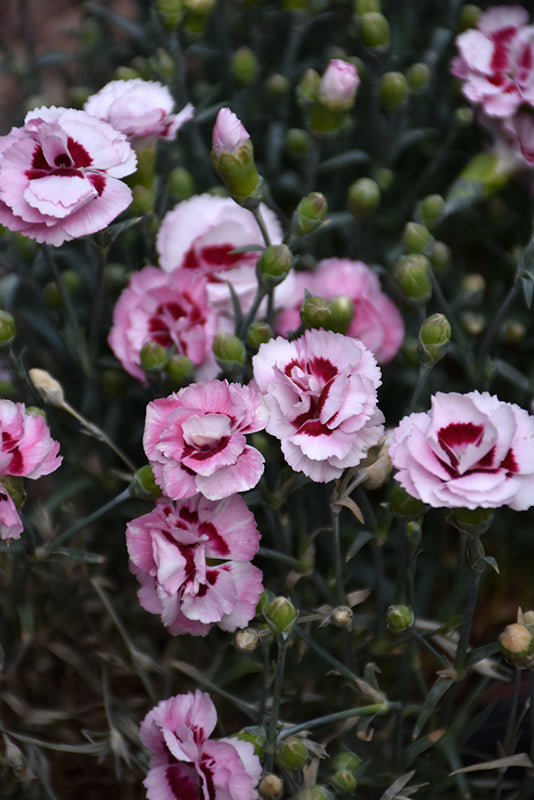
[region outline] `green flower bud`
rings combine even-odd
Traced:
[[[424,225],[414,222],[408,222],[405,226],[402,239],[402,243],[406,251],[413,253],[421,253],[427,251],[432,241],[432,236],[429,230]]]
[[[263,755],[263,751],[266,740],[265,730],[261,727],[251,727],[237,733],[237,738],[242,741],[246,741],[252,743],[254,747],[254,754],[261,758]]]
[[[385,111],[391,111],[397,109],[405,100],[407,96],[408,88],[407,82],[405,77],[401,72],[391,71],[385,73],[381,76],[379,90],[379,98],[381,106]]]
[[[472,4],[465,4],[460,7],[459,22],[458,28],[460,33],[470,28],[475,28],[483,12],[479,6]]]
[[[301,199],[293,215],[292,226],[295,233],[300,236],[306,235],[313,232],[322,225],[327,212],[327,202],[325,196],[319,192],[313,192]]]
[[[432,292],[428,260],[423,254],[412,254],[401,257],[395,269],[395,278],[399,287],[407,299],[416,304],[424,304],[430,299]]]
[[[258,203],[262,192],[262,180],[258,173],[254,159],[252,142],[247,131],[235,114],[229,108],[223,108],[219,111],[213,131],[213,142],[211,154],[212,165],[226,185],[234,200],[242,205],[246,205],[250,198],[256,199]]]
[[[273,773],[265,773],[261,779],[258,788],[262,800],[278,800],[282,797],[284,785],[280,777]]]
[[[215,337],[213,344],[213,350],[217,363],[224,368],[229,365],[233,366],[244,364],[246,360],[246,352],[243,342],[236,336],[227,332],[221,331]]]
[[[375,172],[375,178],[379,188],[382,193],[388,190],[392,184],[395,176],[394,171],[386,167],[380,167]]]
[[[455,120],[458,125],[462,127],[466,127],[472,124],[474,120],[474,113],[472,109],[468,106],[464,106],[456,109],[454,113]]]
[[[211,10],[214,4],[214,0],[183,0],[186,7],[186,12],[184,16],[182,24],[183,28],[189,31],[194,36],[201,34],[204,29]]]
[[[410,89],[416,93],[420,92],[426,88],[430,80],[431,74],[429,67],[424,63],[420,62],[416,62],[409,67],[407,71],[407,77]]]
[[[361,15],[359,33],[362,41],[368,48],[385,48],[389,43],[390,36],[389,23],[384,15],[376,11],[370,11]]]
[[[25,491],[22,477],[18,476],[4,475],[0,480],[1,484],[10,496],[14,503],[17,509],[20,509],[23,505],[26,499],[26,491]],[[40,409],[40,414],[44,416],[44,412]],[[29,407],[25,410],[29,411]]]
[[[533,609],[523,613],[522,622],[531,632],[534,632],[534,613]]]
[[[396,516],[408,520],[417,520],[425,511],[427,507],[423,502],[412,496],[396,481],[393,484],[389,502],[390,511]]]
[[[140,364],[143,370],[147,372],[160,372],[166,367],[168,360],[167,349],[155,341],[148,341],[141,348],[139,356]]]
[[[314,785],[301,790],[296,796],[294,800],[331,800],[332,796],[330,792],[325,787],[318,785]]]
[[[432,366],[436,364],[446,355],[450,341],[451,335],[451,326],[447,318],[443,314],[437,313],[427,318],[419,330],[418,347],[422,363]]]
[[[495,514],[494,510],[490,508],[479,508],[474,509],[462,508],[453,509],[453,516],[456,526],[464,532],[469,535],[478,537],[484,534],[491,528]]]
[[[284,280],[291,270],[293,258],[290,249],[284,244],[268,245],[262,253],[257,263],[256,267],[258,279],[268,287],[276,286]]]
[[[174,353],[168,360],[165,369],[168,380],[176,386],[180,387],[189,382],[193,376],[194,372],[194,366],[192,362],[188,357]]]
[[[297,96],[301,104],[305,106],[315,101],[320,81],[320,74],[315,70],[310,68],[305,71],[297,87]]]
[[[461,322],[464,329],[472,336],[478,336],[485,330],[486,324],[486,320],[483,314],[478,313],[471,311],[466,311],[461,314]]]
[[[138,496],[144,496],[149,495],[153,500],[162,496],[162,489],[156,484],[152,467],[148,464],[147,464],[136,471],[134,480],[135,482],[135,491]]]
[[[362,177],[351,184],[348,191],[347,205],[350,212],[356,219],[360,220],[370,217],[376,210],[380,201],[380,189],[377,182],[367,177]]]
[[[285,76],[279,73],[274,73],[268,77],[265,84],[268,92],[275,98],[283,97],[287,95],[290,89],[290,82]]]
[[[419,208],[422,220],[427,227],[431,227],[433,223],[439,220],[445,205],[445,200],[440,194],[431,194],[423,198]]]
[[[330,309],[330,304],[327,299],[317,296],[311,296],[306,298],[300,310],[300,316],[303,323],[310,328],[321,328],[328,329],[331,314]]]
[[[430,262],[435,269],[442,272],[446,271],[450,267],[451,261],[451,251],[448,245],[440,241],[434,241],[430,255]]]
[[[257,630],[251,627],[239,630],[235,633],[234,641],[235,647],[240,651],[244,653],[252,653],[258,646],[260,642],[260,636]]]
[[[356,778],[353,773],[346,769],[344,770],[339,770],[335,772],[330,781],[335,790],[339,793],[345,795],[352,794],[356,788],[357,782]]]
[[[343,295],[338,295],[329,299],[329,305],[330,319],[328,325],[328,329],[334,332],[339,333],[346,334],[353,320],[355,313],[355,305],[350,297]]]
[[[485,278],[480,273],[470,273],[463,278],[461,284],[462,299],[465,303],[469,303],[473,305],[477,305],[482,301],[486,286]]]
[[[344,751],[337,754],[332,761],[332,766],[335,771],[343,770],[347,770],[351,772],[356,772],[361,763],[361,759],[355,754],[349,751]]]
[[[186,169],[182,167],[176,167],[169,173],[168,182],[168,189],[173,198],[180,200],[186,199],[195,194],[195,183],[192,174]]]
[[[251,83],[258,73],[258,62],[252,50],[248,46],[243,46],[236,50],[231,61],[231,71],[233,75],[240,84],[245,86]]]
[[[407,538],[410,543],[414,548],[418,547],[421,541],[422,535],[422,525],[420,520],[411,520],[406,523],[406,532]]]
[[[298,616],[298,613],[289,599],[283,596],[277,596],[263,608],[264,617],[275,634],[289,635],[295,624]]]
[[[272,327],[267,323],[262,321],[258,321],[251,326],[247,332],[246,341],[247,345],[255,350],[259,349],[260,345],[270,340],[274,336]]]
[[[10,345],[14,340],[16,333],[16,327],[14,318],[10,313],[4,310],[0,310],[0,348]]]
[[[395,633],[402,633],[411,628],[414,622],[415,618],[413,610],[408,606],[404,604],[390,605],[387,611],[387,626],[389,630]]]
[[[132,213],[137,216],[138,215],[150,214],[153,210],[154,202],[154,195],[153,190],[141,185],[135,185],[132,189],[133,200],[130,209]]]
[[[289,128],[286,134],[285,143],[288,150],[296,156],[306,155],[310,151],[311,143],[310,135],[305,130],[297,128]]]
[[[359,16],[363,15],[370,12],[381,12],[381,0],[355,0],[354,8],[354,12]]]
[[[281,766],[287,769],[302,769],[307,761],[308,755],[308,751],[306,746],[302,739],[297,736],[289,736],[280,743],[277,752],[277,759]]]
[[[507,626],[504,631],[500,634],[499,639],[500,648],[503,655],[508,662],[519,669],[529,668],[532,664],[534,653],[534,634],[526,625],[519,623],[514,623]]]
[[[501,331],[501,336],[504,342],[508,344],[517,344],[521,342],[525,339],[527,332],[527,328],[521,321],[514,319],[509,319],[504,322]]]
[[[133,67],[122,66],[118,66],[114,72],[114,79],[119,80],[130,80],[138,78],[142,76],[139,70]]]
[[[407,336],[402,344],[401,351],[403,357],[406,363],[410,366],[420,366],[420,359],[418,351],[418,343],[416,337]]]
[[[163,22],[167,30],[172,30],[180,20],[183,12],[183,4],[182,0],[157,0],[156,8],[158,13],[160,14]]]

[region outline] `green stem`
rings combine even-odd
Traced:
[[[474,612],[476,604],[482,571],[472,568],[469,590],[466,605],[463,616],[458,645],[455,658],[455,668],[461,675],[465,670],[466,666],[467,654]]]
[[[484,369],[484,362],[489,352],[491,346],[498,333],[501,322],[505,314],[513,302],[521,287],[520,279],[516,279],[510,288],[501,305],[495,314],[483,340],[478,357],[479,363],[482,369]]]
[[[384,700],[383,702],[347,709],[320,717],[286,728],[279,734],[278,741],[282,740],[301,731],[321,726],[322,725],[353,717],[357,717],[386,714],[391,711],[400,711],[402,707],[402,703]]]
[[[295,634],[328,663],[353,684],[358,687],[362,680],[356,676],[353,672],[321,646],[317,643],[297,625],[294,629]]]
[[[269,720],[266,732],[266,741],[265,752],[266,754],[265,767],[266,772],[271,772],[273,768],[278,730],[280,722],[279,718],[286,657],[289,638],[283,634],[278,637],[278,658],[276,664],[272,702]]]
[[[413,393],[408,407],[406,411],[406,415],[410,414],[415,408],[426,383],[429,375],[432,369],[432,366],[421,362],[416,386]]]
[[[346,595],[344,587],[343,572],[343,567],[341,549],[340,530],[339,521],[340,511],[332,509],[332,523],[334,543],[334,552],[335,574],[336,587],[337,597],[340,604],[346,603]]]
[[[271,244],[271,240],[264,219],[261,209],[258,205],[256,208],[252,209],[252,212],[260,229],[263,238],[266,246],[269,247]]]

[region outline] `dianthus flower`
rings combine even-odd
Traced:
[[[411,414],[403,418],[394,432],[389,452],[393,464],[399,471],[395,477],[409,494],[434,507],[463,508],[493,508],[506,505],[515,510],[527,510],[534,502],[534,418],[525,410],[514,404],[504,402],[486,392],[474,391],[466,394],[438,392],[432,399],[431,408],[428,412]]]
[[[124,289],[118,300],[113,313],[113,323],[108,339],[109,344],[118,359],[130,374],[142,382],[146,382],[146,376],[140,365],[140,352],[144,344],[152,341],[189,358],[195,367],[211,364],[213,368],[212,375],[218,371],[212,356],[211,349],[218,325],[218,315],[208,304],[206,287],[208,279],[185,271],[165,272],[155,266],[147,266],[132,275],[129,286]]]
[[[280,337],[261,345],[257,354],[253,359],[254,381],[268,404],[271,414],[265,430],[280,439],[282,451],[288,464],[318,482],[326,482],[341,476],[345,468],[357,466],[364,457],[370,447],[378,443],[383,434],[383,416],[377,405],[377,388],[380,384],[380,370],[372,353],[357,339],[328,331],[308,330],[297,340],[290,342]]]
[[[14,476],[35,479],[55,471],[61,465],[62,457],[58,455],[59,443],[52,439],[44,418],[39,414],[31,414],[26,411],[24,404],[2,399],[0,403],[0,476]],[[23,528],[15,504],[4,486],[0,486],[0,539],[19,538]]]
[[[246,626],[254,616],[263,587],[261,570],[249,563],[257,551],[260,538],[253,515],[239,494],[215,503],[197,495],[176,505],[161,499],[152,511],[128,523],[126,537],[131,569],[142,585],[138,593],[140,604],[149,612],[159,614],[171,634],[206,635],[214,624],[227,631]]]
[[[462,91],[465,97],[471,102],[479,105],[486,114],[492,117],[504,118],[513,115],[523,103],[534,107],[534,26],[528,24],[528,15],[524,8],[517,6],[496,6],[482,14],[475,29],[466,30],[456,40],[460,55],[452,61],[451,72],[463,81]]]
[[[208,694],[198,690],[193,694],[178,695],[162,701],[148,713],[140,727],[140,739],[151,751],[150,769],[144,782],[148,800],[225,800],[254,800],[259,795],[255,789],[261,774],[261,764],[252,744],[237,738],[209,739],[217,722],[216,710]]]
[[[149,138],[174,139],[178,130],[193,117],[193,106],[189,103],[177,114],[172,113],[174,109],[174,101],[168,88],[159,82],[137,78],[129,80],[115,80],[108,83],[100,90],[88,98],[84,106],[86,112],[110,123],[114,128],[127,136],[131,142]]]
[[[261,397],[254,388],[224,381],[209,380],[186,387],[166,398],[156,399],[148,404],[143,442],[146,455],[153,469],[155,478],[167,498],[178,499],[190,497],[199,492],[209,499],[217,500],[254,487],[263,473],[264,459],[260,452],[246,443],[245,434],[262,430],[267,423],[268,411]]]
[[[295,273],[295,281],[293,295],[290,301],[293,305],[280,312],[275,324],[276,331],[284,335],[300,326],[299,310],[304,300],[306,288],[312,295],[329,299],[340,294],[347,296],[353,301],[355,310],[354,317],[347,332],[348,336],[359,338],[372,353],[380,364],[387,363],[396,355],[402,343],[404,335],[404,322],[396,305],[382,292],[378,278],[367,265],[360,261],[337,258],[330,258],[320,262],[314,272],[304,271]]]
[[[208,296],[210,305],[219,311],[233,317],[232,298],[227,284],[230,284],[237,295],[244,311],[248,310],[257,291],[256,263],[261,253],[258,249],[235,252],[249,245],[255,247],[264,245],[262,234],[252,213],[238,205],[230,198],[201,194],[181,202],[164,216],[157,236],[156,245],[160,266],[166,271],[180,269],[206,276],[208,280]],[[272,244],[281,243],[282,231],[278,220],[270,209],[260,206]],[[282,303],[288,279],[275,290],[275,303]]]
[[[98,231],[104,228],[130,204],[132,197],[130,188],[119,179],[135,171],[136,156],[125,136],[110,125],[80,110],[42,107],[27,113],[23,128],[13,128],[9,134],[0,138],[0,223],[13,231],[18,231],[38,242],[59,246],[65,241]]]

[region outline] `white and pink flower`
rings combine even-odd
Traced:
[[[159,82],[137,78],[129,80],[115,80],[108,83],[99,91],[88,98],[83,109],[93,116],[110,123],[114,128],[127,136],[130,141],[136,141],[157,138],[173,140],[181,126],[193,117],[194,110],[192,104],[187,104],[178,114],[174,114],[174,101],[168,88]]]
[[[146,455],[153,469],[156,481],[166,497],[177,500],[193,496],[197,492],[212,500],[217,500],[254,487],[263,473],[264,459],[259,451],[247,444],[246,434],[265,429],[269,411],[258,393],[253,387],[216,380],[209,380],[186,387],[166,398],[156,399],[148,404],[143,442]]]
[[[215,503],[197,495],[176,505],[161,499],[152,511],[128,523],[126,537],[131,570],[142,584],[137,596],[144,609],[161,616],[163,623],[173,635],[185,633],[205,636],[215,624],[225,631],[233,631],[248,624],[253,617],[263,588],[261,571],[250,563],[258,548],[260,536],[252,513],[238,494]]]
[[[394,433],[389,452],[393,464],[399,471],[395,477],[409,494],[434,507],[462,508],[493,508],[507,505],[516,510],[525,510],[534,503],[534,418],[525,410],[514,404],[504,402],[486,392],[475,391],[465,394],[440,392],[433,396],[430,412],[412,414],[402,419]]]
[[[360,80],[355,64],[339,59],[331,59],[321,79],[318,88],[318,100],[328,108],[332,110],[347,111],[352,107]]]
[[[240,149],[243,145],[247,145],[250,141],[250,137],[246,129],[234,112],[229,108],[223,106],[218,113],[213,130],[212,139],[212,145],[215,156],[218,157],[226,153],[237,155]]]
[[[381,289],[379,279],[364,262],[338,258],[330,258],[320,262],[314,272],[304,271],[295,273],[294,290],[290,305],[279,314],[274,327],[278,333],[285,335],[290,331],[297,329],[300,324],[299,312],[304,299],[306,289],[313,295],[329,299],[340,294],[347,296],[354,302],[355,314],[347,333],[350,337],[359,338],[372,353],[380,364],[387,363],[397,354],[404,337],[404,324],[403,319],[397,307]]]
[[[492,117],[505,118],[515,114],[522,104],[534,106],[534,26],[528,24],[528,15],[525,9],[519,6],[497,6],[485,12],[480,18],[476,29],[467,30],[458,37],[456,41],[459,51],[451,66],[452,73],[463,81],[462,91],[465,97],[471,102],[479,105],[486,114]]]
[[[297,340],[290,342],[280,337],[263,344],[253,359],[254,381],[268,404],[271,413],[266,431],[280,439],[282,451],[288,464],[318,482],[327,482],[340,476],[345,468],[357,466],[364,457],[370,447],[378,443],[383,434],[383,416],[377,405],[377,388],[381,382],[380,370],[373,355],[359,340],[324,330],[308,330]]]
[[[39,242],[58,246],[65,241],[95,232],[104,228],[130,204],[132,198],[131,189],[119,179],[134,172],[136,165],[136,156],[125,136],[110,125],[80,110],[42,107],[27,113],[23,128],[13,128],[9,134],[0,138],[0,223]]]
[[[145,383],[146,376],[140,364],[140,351],[145,343],[152,341],[189,358],[197,369],[197,376],[212,377],[218,373],[218,369],[212,356],[212,344],[218,328],[218,314],[207,304],[207,278],[182,270],[166,273],[155,266],[147,266],[132,275],[128,287],[123,290],[114,309],[113,323],[108,339],[109,345],[125,370],[138,380]]]
[[[141,725],[140,739],[151,751],[150,769],[144,782],[148,800],[243,800],[254,800],[259,796],[255,788],[261,776],[261,764],[252,744],[237,738],[209,739],[217,722],[216,710],[208,694],[198,690],[193,694],[177,695],[161,702],[147,714]]]
[[[244,313],[248,310],[256,294],[257,286],[255,267],[264,243],[260,229],[252,213],[238,205],[230,198],[201,194],[183,201],[165,215],[157,236],[156,247],[162,269],[169,272],[176,269],[185,270],[208,277],[208,298],[211,306],[233,319],[232,299],[228,284],[232,286],[239,299]],[[278,219],[270,209],[260,206],[272,244],[279,244],[282,240],[282,231]],[[291,275],[275,292],[275,303],[282,304]],[[249,245],[251,250],[242,250]]]

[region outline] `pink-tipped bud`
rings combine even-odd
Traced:
[[[318,102],[331,112],[348,112],[353,106],[356,92],[360,82],[359,76],[355,65],[340,59],[333,59],[329,63],[319,83],[317,98]]]
[[[234,198],[239,203],[244,204],[249,197],[258,197],[261,187],[261,180],[255,164],[251,139],[247,131],[237,116],[228,108],[224,107],[218,113],[213,131],[212,146],[212,164]]]

